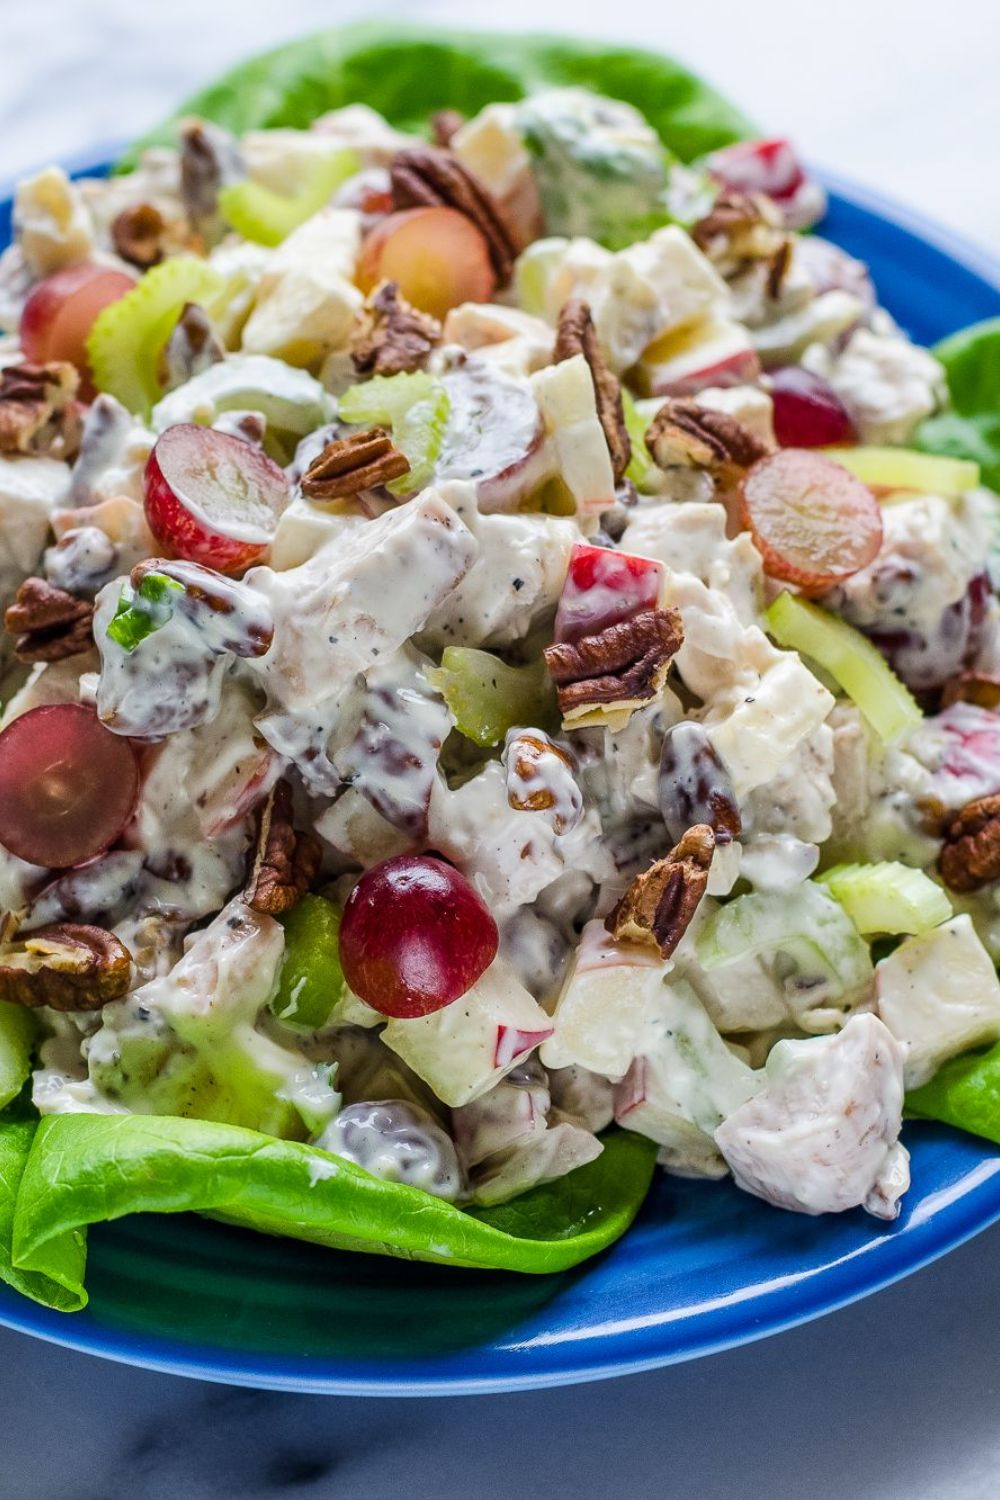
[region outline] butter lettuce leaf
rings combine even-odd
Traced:
[[[557,1181],[531,1190],[512,1202],[492,1208],[461,1209],[410,1187],[384,1181],[321,1149],[234,1126],[163,1116],[63,1114],[42,1119],[30,1142],[23,1133],[9,1136],[10,1165],[5,1176],[7,1215],[15,1199],[6,1263],[0,1250],[0,1276],[45,1304],[73,1311],[86,1305],[84,1236],[86,1227],[139,1212],[201,1212],[234,1225],[331,1247],[460,1266],[537,1274],[562,1271],[603,1250],[627,1229],[647,1194],[654,1166],[656,1146],[635,1134],[609,1132],[600,1158]]]
[[[912,1114],[942,1122],[1000,1144],[1000,1041],[987,1048],[964,1054],[948,1060],[928,1083],[906,1095],[906,1109]]]
[[[944,339],[932,351],[945,368],[950,398],[949,409],[925,420],[918,429],[917,444],[924,451],[979,463],[982,483],[991,489],[1000,491],[1000,318],[994,318],[971,326]]]
[[[717,92],[671,59],[643,50],[537,34],[532,36],[409,26],[392,22],[341,26],[284,45],[237,66],[191,97],[172,115],[134,145],[119,164],[122,170],[134,167],[142,150],[153,144],[172,144],[178,119],[192,114],[213,120],[235,133],[278,127],[306,128],[322,113],[360,100],[381,112],[396,128],[422,133],[433,110],[450,107],[470,116],[492,101],[516,100],[542,88],[574,84],[629,102],[645,116],[668,149],[684,162],[756,133],[748,120]]]
[[[21,1185],[38,1124],[38,1117],[26,1102],[18,1101],[0,1113],[0,1279],[17,1291],[47,1306],[64,1311],[75,1311],[81,1304],[77,1292],[66,1289],[82,1282],[86,1256],[85,1234],[78,1230],[62,1236],[58,1245],[53,1247],[50,1263],[58,1275],[15,1267],[12,1252],[15,1213]]]

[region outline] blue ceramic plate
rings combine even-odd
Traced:
[[[860,1212],[817,1220],[781,1213],[724,1185],[684,1183],[661,1176],[630,1234],[604,1256],[574,1271],[546,1278],[467,1272],[328,1251],[239,1232],[189,1216],[135,1218],[90,1232],[89,1310],[72,1316],[47,1311],[7,1290],[0,1290],[0,1323],[76,1349],[129,1363],[232,1384],[350,1395],[466,1394],[567,1384],[654,1368],[760,1338],[840,1307],[910,1273],[1000,1219],[1000,1154],[980,1141],[917,1122],[906,1128],[914,1181],[899,1221],[887,1229]],[[824,233],[869,263],[885,305],[917,340],[926,344],[973,321],[1000,314],[1000,267],[898,208],[848,186],[835,185]]]

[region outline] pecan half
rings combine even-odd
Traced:
[[[86,651],[93,642],[92,626],[94,607],[92,603],[79,599],[39,577],[30,577],[19,586],[14,602],[5,610],[4,623],[6,631],[15,636],[15,655],[23,662],[50,662],[59,661]]]
[[[441,147],[417,145],[397,151],[389,164],[394,207],[398,209],[427,206],[447,206],[463,214],[477,226],[486,240],[494,270],[501,285],[505,285],[510,279],[516,254],[514,241],[489,190],[459,159]]]
[[[620,483],[631,458],[631,444],[626,425],[620,383],[605,362],[595,331],[589,305],[583,299],[572,298],[560,309],[553,357],[555,364],[581,353],[590,369],[598,415],[610,453],[615,483]]]
[[[74,458],[79,449],[82,432],[82,408],[76,397],[80,377],[72,364],[61,361],[52,361],[41,365],[29,363],[8,366],[0,371],[0,453],[7,455],[26,454],[41,454],[67,460]]]
[[[674,655],[684,640],[681,615],[673,608],[647,610],[572,643],[558,643],[544,649],[547,666],[555,685],[564,728],[579,728],[601,723],[615,731],[623,727],[636,709],[655,700],[661,691]]]
[[[59,923],[40,928],[0,948],[0,1000],[28,1007],[47,1006],[61,1012],[94,1011],[126,994],[131,980],[132,960],[129,951],[112,932],[91,925]]]
[[[401,295],[395,282],[383,281],[368,297],[352,336],[350,349],[352,362],[359,374],[390,375],[423,369],[429,355],[441,338],[441,325],[436,319],[415,309]]]
[[[617,905],[605,920],[605,927],[617,941],[634,942],[655,947],[661,958],[666,959],[673,953],[688,927],[705,892],[715,844],[713,830],[706,825],[695,825],[686,832],[667,857],[659,860],[634,879]]]
[[[291,786],[286,780],[280,780],[259,809],[254,855],[245,892],[246,903],[257,912],[279,914],[292,908],[309,889],[318,872],[321,858],[321,845],[312,834],[296,831],[293,822]]]
[[[941,698],[941,707],[946,708],[957,702],[967,702],[989,710],[1000,708],[1000,675],[968,670],[960,673],[948,681],[943,688]]]
[[[662,469],[689,468],[705,470],[716,480],[728,484],[733,483],[741,472],[772,451],[770,446],[735,418],[726,413],[703,406],[690,398],[668,399],[656,413],[645,434],[645,441],[656,464]]]
[[[378,426],[329,442],[307,468],[301,482],[302,493],[310,499],[328,501],[347,496],[385,484],[408,473],[411,466],[403,453],[396,449],[388,432]]]
[[[125,207],[111,222],[110,232],[114,249],[121,258],[144,271],[157,264],[163,259],[165,251],[164,239],[166,228],[166,222],[162,214],[153,203],[142,202]]]
[[[957,813],[945,829],[943,846],[938,861],[938,867],[945,884],[952,890],[961,893],[972,892],[1000,878],[1000,795],[995,794],[970,801]]]

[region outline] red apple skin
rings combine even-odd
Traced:
[[[554,633],[556,642],[572,642],[659,605],[665,574],[663,562],[618,550],[577,543],[573,549],[556,616]]]
[[[222,535],[198,520],[180,501],[163,475],[154,450],[147,461],[144,478],[145,490],[145,515],[151,531],[165,555],[197,563],[229,576],[236,576],[264,558],[268,549],[267,541],[258,543]]]
[[[25,302],[20,322],[19,337],[26,359],[35,364],[59,359],[74,364],[81,373],[87,394],[93,393],[86,341],[95,320],[104,307],[119,299],[136,286],[135,279],[123,272],[89,262],[84,262],[53,273],[36,284]]]
[[[553,1033],[553,1028],[537,1031],[526,1031],[516,1028],[502,1025],[498,1027],[494,1056],[495,1067],[505,1067],[512,1063],[519,1057],[528,1053],[548,1039]]]
[[[744,384],[754,384],[759,379],[762,367],[758,356],[753,349],[739,351],[718,362],[690,372],[675,380],[664,380],[651,383],[650,396],[682,396],[693,395],[709,387],[729,387]]]

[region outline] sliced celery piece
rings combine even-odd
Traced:
[[[345,992],[345,983],[339,957],[339,936],[341,912],[338,906],[318,895],[307,894],[280,920],[285,930],[285,948],[277,992],[271,1002],[271,1009],[276,1017],[289,1024],[313,1030],[324,1025]]]
[[[919,451],[885,446],[860,446],[853,448],[829,448],[822,451],[865,483],[878,488],[915,491],[955,498],[980,483],[979,465],[975,462],[927,454]]]
[[[296,228],[322,209],[338,187],[360,169],[360,161],[355,151],[344,148],[313,164],[306,179],[293,195],[280,194],[250,178],[225,186],[219,193],[220,210],[227,223],[244,238],[269,247],[277,246]]]
[[[349,388],[340,399],[338,408],[341,419],[351,423],[377,423],[391,425],[396,445],[410,461],[410,471],[386,486],[395,496],[407,495],[425,487],[430,481],[441,452],[451,407],[450,398],[442,382],[423,372],[413,372],[384,377],[379,377]]]
[[[491,653],[472,648],[450,647],[445,649],[440,667],[429,674],[435,688],[441,693],[455,717],[458,732],[480,746],[491,747],[501,742],[509,729],[517,726],[554,727],[558,722],[553,688],[543,662],[522,667],[510,666]]]
[[[814,882],[808,881],[792,892],[762,891],[740,896],[715,910],[708,918],[696,941],[697,958],[706,971],[759,955],[770,957],[780,952],[793,958],[804,973],[822,975],[836,985],[838,993],[847,993],[865,984],[872,974],[868,946],[843,908]]]
[[[626,470],[626,478],[630,479],[640,492],[645,492],[658,471],[645,442],[645,433],[649,424],[642,415],[632,394],[623,386],[621,392],[626,426],[632,449],[630,462]]]
[[[813,604],[783,591],[764,614],[767,628],[779,644],[814,660],[831,675],[843,690],[855,703],[880,738],[888,743],[922,723],[922,714],[915,700],[872,643],[854,628]]]
[[[133,412],[148,420],[153,406],[163,394],[158,369],[159,356],[187,303],[207,304],[221,293],[224,279],[206,262],[187,255],[167,260],[148,271],[131,291],[99,312],[87,340],[87,353],[97,388],[114,396]]]
[[[833,867],[816,878],[842,906],[861,934],[920,934],[940,925],[952,916],[952,906],[945,891],[923,872],[895,861],[870,864],[844,864]]]

